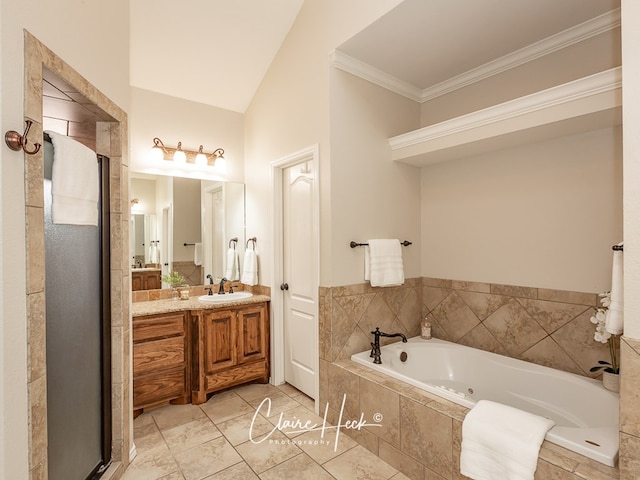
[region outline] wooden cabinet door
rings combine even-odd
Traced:
[[[204,351],[207,353],[204,355],[205,369],[206,373],[212,373],[227,368],[231,367],[237,364],[237,353],[236,349],[237,337],[236,320],[237,314],[233,311],[215,311],[204,316]]]
[[[148,272],[145,276],[145,289],[149,290],[154,289],[160,289],[161,287],[160,276],[160,272]]]
[[[238,339],[238,364],[242,364],[266,359],[268,348],[268,328],[266,314],[263,304],[255,307],[251,307],[238,311],[237,317]]]
[[[142,274],[138,272],[132,272],[131,277],[132,287],[132,291],[136,291],[145,289],[144,288],[144,280]]]

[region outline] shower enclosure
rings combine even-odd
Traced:
[[[101,182],[99,226],[86,226],[53,224],[51,220],[51,174],[53,159],[53,147],[50,141],[44,141],[45,170],[44,187],[45,209],[45,260],[47,399],[48,457],[48,480],[78,480],[98,478],[110,463],[111,450],[110,277],[109,241],[110,237],[109,212],[109,158],[97,155],[97,161]]]

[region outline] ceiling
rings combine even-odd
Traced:
[[[131,86],[239,112],[245,111],[302,6],[304,0],[183,0],[177,12],[175,0],[136,0],[131,2]],[[621,0],[405,0],[386,15],[338,48],[342,52],[420,89],[429,87],[618,7]]]
[[[339,47],[340,51],[422,90],[433,86],[590,19],[620,7],[620,0],[405,0],[394,9]]]
[[[132,86],[238,112],[245,111],[291,27],[302,5],[304,0],[184,0],[180,2],[173,0],[132,0],[130,4],[130,82]]]

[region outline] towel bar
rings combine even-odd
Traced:
[[[246,248],[248,248],[249,244],[249,242],[253,242],[254,249],[255,249],[255,245],[257,241],[257,239],[256,237],[252,237],[248,239],[246,243]]]
[[[351,241],[350,243],[350,247],[353,248],[360,246],[366,246],[369,244],[367,243],[358,243],[354,241]],[[412,242],[406,240],[401,242],[400,241],[401,245],[406,246],[412,245]]]
[[[186,247],[187,246],[195,246],[195,243],[184,243],[183,245]]]
[[[227,248],[231,248],[233,242],[233,247],[235,251],[237,243],[238,242],[238,238],[236,237],[229,239],[229,247]]]

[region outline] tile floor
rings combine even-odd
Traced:
[[[134,421],[134,438],[138,454],[123,476],[122,480],[269,480],[292,479],[319,480],[408,480],[404,475],[343,434],[339,435],[336,449],[334,430],[328,430],[323,439],[320,431],[297,432],[290,428],[276,428],[282,411],[285,420],[322,425],[322,418],[313,414],[313,401],[288,384],[276,387],[271,385],[250,384],[213,396],[207,403],[200,405],[170,405],[147,411]],[[267,403],[261,404],[266,397],[272,402],[270,411]]]

